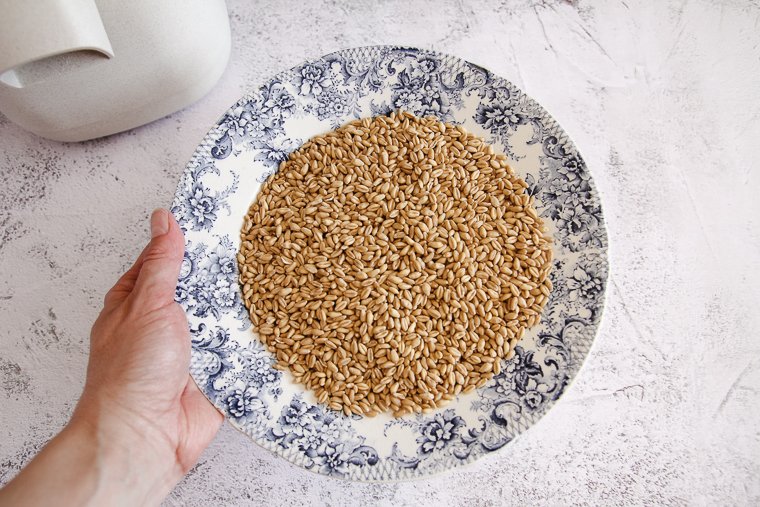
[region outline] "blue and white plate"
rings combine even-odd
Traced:
[[[591,346],[600,321],[608,272],[607,239],[600,202],[587,167],[570,139],[544,109],[508,81],[461,59],[425,50],[401,47],[379,46],[340,51],[284,71],[233,105],[201,142],[181,178],[172,209],[186,235],[186,252],[176,297],[186,310],[192,332],[191,374],[205,394],[233,425],[264,447],[298,465],[326,475],[369,481],[397,480],[427,475],[465,464],[501,448],[534,423],[556,402],[578,371]],[[288,155],[312,136],[325,133],[353,119],[383,114],[398,109],[463,125],[468,131],[484,138],[508,155],[515,170],[527,183],[553,238],[555,259],[551,278],[554,288],[539,325],[529,331],[515,349],[516,354],[487,385],[430,414],[410,416],[395,420],[386,414],[370,418],[343,416],[317,403],[315,397],[285,373],[272,368],[273,358],[254,335],[239,289],[236,255],[243,218],[262,184]]]

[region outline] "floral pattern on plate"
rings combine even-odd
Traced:
[[[507,81],[474,64],[434,52],[404,47],[378,46],[336,52],[281,73],[246,96],[227,111],[196,150],[180,181],[172,209],[186,236],[186,252],[175,297],[187,311],[192,337],[191,374],[202,390],[231,423],[266,448],[307,469],[327,475],[367,481],[395,480],[422,476],[459,466],[503,447],[545,413],[567,388],[587,355],[600,322],[608,272],[606,231],[599,199],[584,160],[559,126],[539,105]],[[273,359],[254,334],[240,292],[236,260],[241,223],[260,186],[303,141],[357,118],[383,114],[398,109],[459,124],[507,153],[516,172],[525,180],[554,241],[555,264],[551,275],[554,288],[539,325],[530,330],[516,347],[514,357],[503,362],[502,372],[483,387],[431,413],[396,419],[383,415],[374,418],[346,417],[317,403],[312,394],[293,382],[288,373],[273,369]]]

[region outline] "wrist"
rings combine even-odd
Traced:
[[[173,450],[159,435],[155,435],[150,425],[142,427],[126,414],[119,415],[118,411],[101,410],[79,407],[61,436],[89,450],[91,467],[95,474],[94,497],[118,505],[158,505],[182,477],[182,472],[177,464]],[[98,505],[102,502],[93,501],[92,505]]]
[[[94,425],[89,418],[75,416],[72,420],[13,480],[0,490],[0,505],[37,506],[54,504],[58,506],[113,506],[158,505],[180,477],[179,471],[170,470],[161,460],[167,458],[152,454],[146,443],[130,445],[131,437],[104,427],[96,420]]]

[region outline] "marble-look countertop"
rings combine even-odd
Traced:
[[[757,0],[611,1],[566,0],[321,2],[229,0],[234,45],[230,63],[219,85],[198,103],[150,125],[104,139],[78,144],[60,144],[35,137],[0,117],[0,483],[6,482],[67,420],[83,383],[90,327],[106,290],[136,256],[147,239],[148,214],[155,207],[169,204],[182,168],[213,121],[244,92],[276,72],[337,49],[371,44],[406,44],[453,53],[507,77],[546,107],[573,138],[590,166],[602,197],[610,239],[611,272],[605,316],[594,347],[575,383],[545,418],[502,451],[471,466],[428,479],[396,484],[359,484],[321,477],[297,468],[262,449],[226,425],[192,471],[167,499],[165,505],[600,505],[757,505],[760,501],[760,172],[760,5]]]

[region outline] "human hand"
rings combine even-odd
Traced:
[[[223,419],[198,389],[188,374],[190,355],[190,340],[187,321],[183,310],[174,300],[175,289],[184,251],[183,235],[172,214],[160,208],[151,217],[151,240],[134,264],[106,295],[103,310],[92,328],[90,354],[86,385],[71,423],[89,425],[104,442],[123,446],[138,455],[137,449],[148,451],[143,458],[150,461],[146,466],[171,487],[187,472],[213,438]]]
[[[190,346],[188,325],[183,309],[173,300],[184,249],[183,234],[170,212],[160,209],[151,216],[151,240],[135,263],[106,295],[103,310],[92,328],[90,353],[86,384],[78,405],[70,422],[13,481],[0,491],[0,505],[72,505],[157,505],[190,468],[215,435],[223,419],[198,389],[189,376]]]

